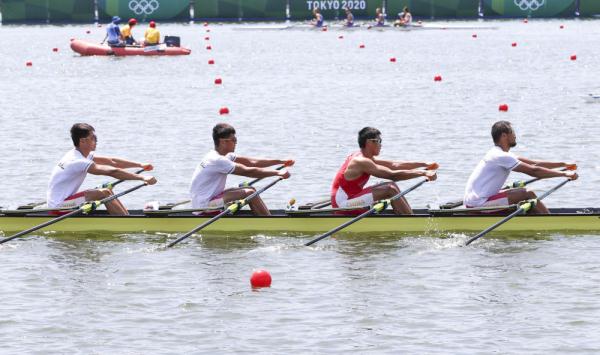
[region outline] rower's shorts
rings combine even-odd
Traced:
[[[361,208],[367,207],[372,205],[374,201],[372,190],[372,186],[364,189],[358,193],[348,196],[345,191],[341,188],[338,189],[332,201],[332,206],[340,208],[350,208],[354,207]]]
[[[86,202],[85,193],[91,190],[86,190],[84,191],[78,192],[68,197],[60,204],[55,207],[60,209],[67,208],[72,208],[74,209],[80,206]],[[49,214],[59,216],[70,212],[71,211],[58,210],[49,212]]]
[[[194,215],[201,216],[205,216],[207,215],[218,214],[220,211],[216,209],[220,209],[224,208],[224,200],[223,198],[224,192],[222,192],[217,195],[212,197],[211,199],[206,206],[202,207],[208,209],[214,209],[217,211],[197,211],[193,212]]]
[[[482,206],[476,206],[479,207],[489,207],[504,206],[508,206],[509,204],[508,195],[507,191],[500,191],[500,192],[489,197],[486,201]],[[501,210],[490,210],[486,211],[481,211],[481,213],[494,213],[499,211]],[[464,207],[470,208],[474,208],[474,206],[471,206],[467,205]]]

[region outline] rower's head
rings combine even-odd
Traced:
[[[75,147],[83,151],[88,151],[90,152],[96,150],[97,139],[94,128],[90,125],[86,123],[77,123],[72,126],[70,131],[72,140]]]
[[[346,14],[350,14],[351,12],[351,10],[347,7],[344,8]]]
[[[213,133],[212,133],[215,149],[221,153],[225,153],[234,152],[237,143],[236,132],[233,126],[226,123],[219,123],[213,127]]]
[[[381,14],[381,8],[376,8],[376,14]]]
[[[129,18],[128,25],[131,27],[135,26],[137,24],[137,20],[135,18],[131,18],[130,20]]]
[[[358,136],[358,140],[359,146],[363,152],[364,151],[370,155],[374,156],[379,155],[381,149],[382,141],[381,137],[381,133],[378,129],[371,127],[364,127],[359,131]]]
[[[510,122],[506,121],[497,121],[492,127],[491,134],[495,145],[499,146],[503,148],[511,148],[516,146],[516,136]]]
[[[406,5],[403,9],[404,14],[405,13],[409,13],[410,11],[408,7]]]

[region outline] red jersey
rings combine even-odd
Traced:
[[[342,189],[346,194],[349,199],[359,194],[363,191],[365,185],[369,179],[371,175],[364,173],[356,179],[351,180],[347,180],[344,176],[348,166],[352,159],[359,156],[363,154],[359,151],[353,153],[347,157],[345,161],[338,171],[334,179],[331,190],[331,195],[332,207],[336,208],[338,207],[335,199],[338,189]]]

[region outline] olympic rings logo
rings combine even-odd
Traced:
[[[143,15],[141,14],[149,15],[156,11],[159,7],[159,2],[156,0],[131,0],[129,3],[129,9],[137,15]]]
[[[514,0],[515,5],[519,7],[520,9],[524,11],[529,10],[535,11],[545,4],[545,0]]]

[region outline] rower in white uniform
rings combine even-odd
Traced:
[[[578,174],[573,171],[563,171],[551,170],[555,168],[565,167],[572,170],[576,169],[576,165],[572,163],[558,162],[552,162],[528,159],[523,157],[519,157],[508,151],[516,145],[516,135],[510,123],[506,121],[498,121],[492,127],[491,133],[495,146],[489,150],[469,177],[465,190],[464,203],[467,208],[505,206],[527,200],[537,198],[535,193],[524,188],[508,189],[502,190],[511,171],[520,172],[538,178],[564,177],[574,180],[578,178]],[[547,214],[549,209],[539,200],[532,210],[533,214]]]
[[[139,167],[148,171],[153,169],[152,164],[134,162],[119,158],[99,156],[95,154],[97,139],[94,128],[90,125],[85,123],[75,123],[70,130],[74,148],[67,152],[53,169],[48,186],[47,195],[47,202],[48,208],[64,208],[77,207],[88,201],[94,201],[103,199],[112,195],[112,191],[106,188],[85,190],[77,192],[88,174],[109,176],[121,180],[141,180],[151,185],[156,183],[156,179],[151,176],[146,176],[129,172],[123,169]],[[108,212],[112,215],[127,215],[128,211],[119,200],[115,199],[105,205]]]
[[[193,208],[203,209],[223,208],[226,203],[242,199],[256,191],[253,187],[238,187],[225,189],[227,176],[231,174],[255,178],[262,178],[274,176],[278,176],[286,179],[290,177],[290,173],[286,170],[267,169],[268,167],[281,164],[292,167],[294,160],[266,159],[252,158],[235,155],[235,150],[237,143],[236,131],[233,126],[225,123],[220,123],[214,126],[212,134],[214,145],[214,150],[209,151],[203,158],[195,170],[191,183],[190,192]],[[269,209],[258,195],[247,203],[255,214],[265,216],[270,214]]]

